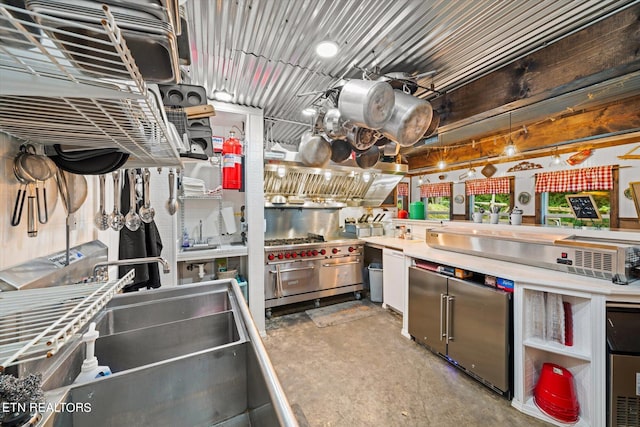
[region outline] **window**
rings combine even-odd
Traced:
[[[498,210],[499,216],[499,222],[507,223],[509,222],[510,202],[510,194],[506,193],[501,193],[499,194],[489,194],[469,195],[469,201],[471,209],[470,214],[481,209],[488,215],[491,211],[491,206]]]
[[[554,226],[576,227],[588,225],[589,226],[606,227],[610,227],[610,191],[589,191],[580,194],[591,194],[602,217],[602,220],[579,220],[575,218],[565,196],[575,194],[577,192],[545,192],[541,194],[541,199],[543,215],[543,224]]]
[[[438,196],[436,197],[423,197],[422,200],[425,205],[426,209],[426,219],[443,220],[450,220],[450,215],[451,207],[450,196]]]
[[[583,226],[610,227],[611,221],[611,194],[615,191],[614,182],[613,165],[541,173],[536,174],[535,192],[540,194],[541,204],[541,223],[554,226]],[[601,220],[580,220],[575,218],[569,206],[565,196],[578,193],[592,195],[602,218]]]
[[[513,205],[514,180],[513,177],[503,177],[499,178],[494,178],[471,180],[465,182],[466,193],[468,200],[469,218],[475,212],[483,212],[487,215],[490,213],[492,208],[496,209],[499,214],[499,221],[505,223],[509,223],[509,217],[508,213]]]
[[[445,182],[443,183],[425,184],[420,186],[420,193],[421,201],[424,203],[426,212],[425,218],[435,220],[450,220],[452,213],[451,199],[452,189],[452,182]]]

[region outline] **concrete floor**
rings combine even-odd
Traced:
[[[401,317],[376,305],[377,313],[372,316],[333,326],[318,328],[304,311],[275,317],[267,321],[267,337],[264,341],[270,357],[291,404],[301,422],[301,426],[436,426],[440,427],[493,426],[546,426],[551,425],[521,413],[510,406],[510,402],[490,390],[414,342],[401,336]]]

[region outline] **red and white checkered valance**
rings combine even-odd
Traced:
[[[420,198],[429,197],[451,197],[451,182],[444,182],[442,183],[424,184],[420,186]]]
[[[466,192],[467,195],[494,194],[504,194],[510,192],[510,184],[509,177],[501,177],[499,178],[493,178],[470,180],[465,182]]]
[[[397,196],[409,196],[409,184],[405,182],[401,182],[397,184]]]
[[[576,192],[594,190],[611,190],[613,187],[612,165],[604,166],[541,173],[536,174],[535,193],[549,192]]]

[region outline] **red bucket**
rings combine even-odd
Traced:
[[[545,413],[556,420],[567,423],[574,423],[578,421],[579,411],[579,404],[576,393],[574,378],[570,371],[565,368],[555,364],[549,363],[544,363],[542,369],[539,380],[534,390],[534,403]]]

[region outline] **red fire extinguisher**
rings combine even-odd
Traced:
[[[230,132],[228,138],[224,141],[222,153],[223,155],[223,189],[240,189],[242,179],[241,164],[242,146],[239,140],[235,136],[235,132]]]

